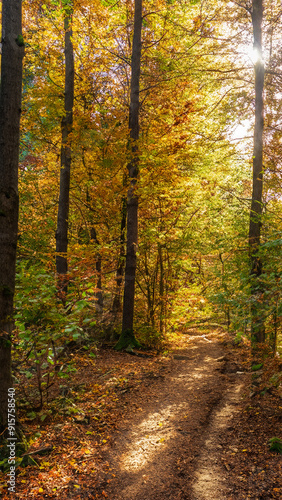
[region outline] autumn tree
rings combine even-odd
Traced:
[[[12,387],[11,368],[11,339],[13,327],[13,304],[15,285],[15,274],[18,222],[19,199],[18,194],[18,173],[19,139],[21,104],[22,82],[22,61],[24,53],[24,43],[22,35],[22,27],[21,0],[2,0],[2,47],[1,70],[0,119],[0,231],[1,235],[0,246],[1,263],[0,270],[0,364],[1,368],[0,383],[0,435],[6,427],[8,415],[8,388]]]
[[[72,21],[72,2],[67,2],[64,6],[64,20],[65,42],[65,114],[62,119],[61,127],[62,131],[61,161],[60,180],[60,190],[57,221],[56,242],[56,267],[58,279],[58,285],[60,297],[65,304],[67,288],[67,274],[68,266],[67,261],[68,239],[69,203],[70,189],[71,152],[71,138],[73,119],[74,81],[74,60],[71,23]]]
[[[252,200],[251,207],[249,233],[249,239],[251,266],[251,274],[252,278],[259,278],[262,272],[262,263],[259,254],[260,241],[262,218],[261,219],[263,203],[262,197],[263,183],[263,137],[264,119],[263,112],[264,66],[262,50],[262,34],[263,4],[262,0],[253,0],[251,13],[253,29],[253,45],[257,60],[254,67],[255,75],[255,117],[254,134],[253,167]],[[265,338],[264,324],[263,320],[262,313],[258,311],[258,307],[261,302],[262,291],[258,287],[258,279],[253,279],[252,288],[252,293],[254,300],[254,304],[252,307],[252,334],[256,342],[263,342]]]
[[[122,331],[122,336],[116,348],[124,347],[128,344],[132,344],[136,343],[133,333],[136,265],[138,236],[138,196],[136,191],[138,174],[139,160],[139,109],[140,103],[139,99],[140,83],[141,55],[142,6],[142,0],[135,0],[133,36],[131,66],[130,100],[129,115],[129,161],[127,167],[130,186],[129,186],[127,198],[127,225],[126,248],[126,258],[124,282],[123,310]],[[126,340],[124,344],[123,340],[124,336]]]

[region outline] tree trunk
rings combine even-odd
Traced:
[[[118,266],[116,274],[116,285],[112,308],[113,320],[114,322],[116,318],[121,309],[121,287],[123,278],[124,270],[125,246],[125,231],[126,227],[127,207],[127,199],[123,196],[122,203],[121,217],[120,236],[120,246],[119,251]]]
[[[252,17],[254,44],[254,48],[257,54],[257,61],[254,68],[255,72],[255,118],[254,139],[253,162],[253,185],[249,232],[249,239],[250,259],[252,286],[251,284],[252,304],[251,312],[252,330],[252,337],[255,343],[265,341],[265,332],[262,310],[262,297],[263,291],[259,282],[259,278],[262,272],[262,264],[259,253],[261,230],[262,202],[263,178],[263,148],[264,110],[263,94],[264,84],[264,65],[262,57],[262,34],[263,4],[263,0],[253,0],[252,5]]]
[[[7,426],[8,408],[8,389],[12,387],[11,370],[11,337],[13,326],[13,302],[15,286],[15,274],[18,221],[18,209],[19,205],[18,192],[18,166],[22,80],[22,61],[24,54],[24,45],[22,35],[21,6],[21,0],[2,0],[2,50],[1,73],[0,110],[0,260],[1,264],[0,269],[0,365],[1,369],[0,376],[0,436]]]
[[[138,196],[136,193],[136,186],[138,174],[139,159],[138,154],[139,126],[139,93],[140,77],[141,55],[141,40],[142,18],[142,0],[135,0],[134,25],[131,66],[131,84],[130,101],[129,118],[130,140],[129,149],[130,147],[130,160],[127,166],[128,170],[130,186],[128,191],[127,202],[127,235],[125,276],[123,306],[123,311],[122,332],[133,332],[134,307],[136,260],[138,229]]]
[[[72,40],[71,41],[72,33],[71,27],[72,17],[71,1],[65,9],[64,29],[65,31],[65,115],[62,120],[61,126],[62,134],[61,159],[60,182],[60,190],[57,220],[56,243],[56,266],[57,276],[58,296],[65,304],[67,291],[67,281],[68,264],[67,260],[68,238],[69,203],[70,181],[71,159],[71,138],[73,119],[74,83],[74,60]]]
[[[102,257],[99,251],[98,250],[96,257],[96,264],[95,264],[97,276],[97,291],[95,295],[96,295],[97,303],[97,308],[98,312],[102,313],[103,309],[103,302],[102,281]],[[96,230],[95,230],[94,226],[91,226],[90,236],[93,241],[99,246],[99,242],[97,236]]]
[[[160,332],[161,336],[164,332],[165,318],[165,306],[164,285],[164,269],[163,256],[162,247],[160,243],[158,243],[158,255],[160,267],[160,281],[159,285],[160,305]]]

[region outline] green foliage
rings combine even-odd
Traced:
[[[143,324],[144,325],[139,325],[136,329],[139,341],[140,340],[141,345],[147,348],[160,348],[164,339],[164,335],[157,329],[152,327],[151,325],[147,325]]]
[[[22,366],[21,359],[25,359],[21,372],[28,380],[37,377],[37,384],[40,396],[40,407],[44,400],[44,394],[48,395],[48,391],[54,376],[62,378],[69,378],[76,369],[69,360],[62,365],[58,365],[58,358],[69,343],[81,344],[88,340],[89,336],[87,332],[89,323],[85,317],[89,312],[88,301],[84,298],[74,300],[68,303],[66,309],[56,298],[56,292],[55,277],[46,270],[42,264],[35,265],[21,260],[18,264],[15,301],[15,323],[16,329],[14,333],[14,361]],[[37,417],[31,413],[29,418]]]
[[[67,340],[79,340],[84,338],[84,332],[81,326],[84,316],[85,311],[88,307],[88,303],[86,299],[76,300],[68,303],[65,309],[55,296],[57,291],[54,274],[46,271],[43,265],[32,265],[23,261],[18,263],[18,271],[16,277],[15,315],[16,325],[19,331],[19,336],[22,342],[28,342],[32,339],[34,331],[36,328],[37,342],[44,342],[49,339],[54,341],[58,339]]]
[[[117,4],[116,0],[101,0],[101,2],[103,5],[112,9],[116,9],[118,8],[118,4]]]
[[[114,348],[114,349],[118,351],[127,350],[131,351],[135,348],[140,348],[141,344],[136,340],[134,333],[130,330],[127,330],[123,332],[122,333],[119,340],[116,344]]]
[[[5,473],[9,472],[11,466],[10,459],[10,449],[7,445],[11,443],[5,440],[1,442],[0,451],[0,458],[1,456],[0,465],[0,471]],[[15,462],[15,467],[18,467],[19,465],[24,466],[29,465],[33,465],[32,463],[28,464],[22,463],[24,456],[22,459],[21,457],[27,450],[29,446],[28,442],[23,435],[21,436],[21,440],[14,443],[16,447]]]
[[[280,438],[276,437],[273,437],[269,439],[268,444],[270,451],[274,451],[278,453],[282,454],[282,441]]]
[[[16,41],[17,45],[21,47],[25,46],[24,40],[22,35],[18,35]]]
[[[261,364],[252,365],[251,369],[252,371],[256,371],[260,370],[263,366],[263,363],[259,363]]]
[[[215,279],[212,285],[213,293],[209,293],[209,298],[216,307],[224,312],[230,323],[230,327],[239,340],[242,336],[250,337],[251,327],[251,320],[257,317],[258,323],[264,322],[267,342],[274,352],[279,349],[279,344],[281,336],[281,328],[278,320],[282,313],[281,298],[282,286],[281,273],[281,240],[278,233],[273,233],[261,246],[258,254],[262,264],[263,273],[258,277],[250,275],[248,254],[246,250],[227,253],[221,254],[221,260],[215,261],[213,272]]]
[[[16,284],[15,309],[16,326],[23,332],[28,328],[38,327],[43,328],[52,326],[59,321],[61,317],[60,312],[56,304],[56,289],[54,277],[47,273],[43,266],[39,265],[31,265],[27,262],[21,261],[17,265]]]

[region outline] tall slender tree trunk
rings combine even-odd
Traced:
[[[140,77],[141,55],[141,40],[142,18],[142,0],[135,0],[134,23],[134,29],[132,49],[131,68],[131,84],[130,101],[129,118],[130,140],[129,149],[130,147],[130,159],[127,165],[130,185],[127,197],[127,230],[126,253],[125,278],[123,304],[123,311],[122,332],[133,332],[134,307],[136,262],[136,255],[138,239],[138,196],[136,192],[136,186],[138,174],[139,159],[138,152],[139,128],[139,97]]]
[[[24,47],[22,32],[21,0],[2,0],[2,50],[1,73],[0,110],[0,264],[0,394],[0,439],[3,431],[7,427],[8,407],[8,389],[12,387],[11,370],[11,337],[13,326],[13,302],[15,286],[15,274],[19,203],[18,192],[18,166],[22,81],[22,61],[24,54]]]
[[[102,313],[103,311],[103,301],[102,280],[102,257],[100,252],[99,249],[96,255],[96,261],[95,265],[97,276],[97,289],[96,293],[97,305],[98,312]],[[90,236],[91,240],[95,242],[98,246],[100,245],[95,227],[92,224],[90,232]]]
[[[56,243],[56,267],[57,275],[58,297],[65,303],[66,299],[68,279],[67,281],[68,263],[67,259],[68,239],[69,203],[70,191],[71,152],[71,138],[73,119],[74,81],[74,60],[72,40],[71,41],[72,33],[71,25],[72,21],[72,3],[69,1],[69,5],[65,7],[64,29],[65,31],[65,114],[61,123],[62,136],[61,157],[60,184],[59,202],[57,220]]]
[[[261,231],[262,201],[263,183],[263,141],[264,119],[264,102],[263,98],[264,80],[264,65],[262,55],[262,32],[263,10],[263,0],[252,0],[252,20],[253,28],[254,48],[257,54],[257,61],[254,68],[255,74],[255,116],[254,139],[253,162],[253,185],[249,232],[249,242],[251,275],[252,283],[251,287],[252,299],[252,308],[251,312],[252,328],[252,337],[255,343],[265,341],[265,333],[263,317],[261,310],[263,291],[259,282],[259,278],[262,272],[262,263],[259,254]]]
[[[126,227],[127,207],[127,201],[126,197],[123,197],[122,202],[121,216],[120,235],[120,242],[118,262],[118,267],[116,273],[116,284],[112,308],[113,318],[114,322],[121,309],[121,294],[122,284],[124,272],[125,246],[125,231]]]
[[[165,303],[164,282],[164,270],[163,253],[162,246],[159,242],[158,245],[158,254],[160,269],[159,293],[160,299],[160,330],[161,336],[164,332],[165,328]]]

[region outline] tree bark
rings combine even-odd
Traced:
[[[160,305],[160,332],[161,336],[164,332],[165,320],[165,306],[164,285],[164,269],[163,254],[162,247],[160,243],[158,243],[158,255],[160,267],[160,280],[159,285]]]
[[[257,53],[257,61],[254,68],[255,74],[255,116],[254,139],[253,162],[253,185],[251,209],[250,215],[249,236],[250,263],[252,284],[251,286],[252,302],[251,319],[252,323],[251,328],[254,342],[263,342],[265,339],[265,333],[263,317],[261,310],[263,291],[259,282],[259,278],[262,272],[262,263],[259,254],[261,231],[262,201],[263,183],[263,141],[264,119],[264,102],[263,98],[264,80],[264,65],[262,55],[262,32],[263,10],[263,0],[253,0],[252,5],[252,20],[253,28],[254,48]]]
[[[99,251],[98,250],[96,257],[96,264],[95,264],[97,276],[97,291],[95,295],[96,295],[97,303],[97,308],[98,312],[102,313],[103,309],[103,302],[102,281],[102,257]],[[91,233],[90,237],[98,246],[100,245],[95,228],[93,225],[91,228]]]
[[[0,260],[1,264],[0,269],[0,365],[1,369],[0,376],[0,436],[7,425],[8,411],[8,388],[12,387],[11,370],[11,337],[13,326],[13,304],[15,285],[16,250],[17,244],[19,199],[18,194],[18,169],[19,147],[21,105],[22,81],[22,61],[24,54],[24,45],[22,35],[22,29],[21,0],[2,0],[2,50],[1,73],[0,110]]]
[[[67,259],[68,239],[69,203],[70,191],[71,151],[71,137],[73,120],[74,84],[74,60],[72,40],[71,41],[72,33],[71,25],[72,19],[71,1],[65,11],[64,27],[65,33],[65,115],[62,119],[61,125],[62,135],[61,158],[60,183],[60,188],[57,220],[56,243],[56,267],[57,275],[58,297],[65,303],[66,299],[68,279],[67,281],[68,263]]]
[[[123,197],[122,202],[121,216],[120,235],[120,242],[118,262],[118,266],[116,274],[116,285],[112,308],[113,320],[114,322],[117,316],[121,311],[121,289],[123,278],[124,270],[125,248],[125,231],[126,227],[127,207],[127,201],[126,197]]]
[[[126,253],[125,278],[123,304],[123,311],[122,332],[133,332],[134,309],[136,264],[136,255],[138,239],[138,196],[136,192],[136,186],[138,174],[139,161],[138,152],[139,128],[139,98],[140,78],[141,56],[141,41],[142,19],[142,0],[135,0],[134,23],[134,29],[132,49],[131,68],[131,84],[130,99],[129,120],[130,138],[129,143],[130,155],[130,159],[127,165],[130,185],[127,197],[127,230]]]

